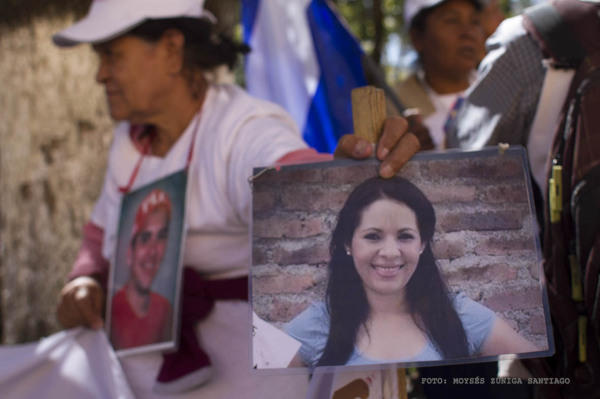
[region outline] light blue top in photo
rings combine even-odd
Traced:
[[[291,336],[301,342],[300,355],[305,363],[310,367],[315,367],[323,352],[329,332],[330,319],[325,302],[319,301],[312,304],[304,311],[286,325],[285,331]],[[473,355],[479,352],[491,332],[496,315],[493,311],[467,297],[464,293],[459,293],[453,297],[453,305],[462,323],[466,333],[469,346],[469,355]],[[355,348],[346,365],[361,365],[377,363],[410,363],[414,362],[443,360],[442,356],[433,343],[428,339],[423,349],[414,357],[383,361],[366,357]]]

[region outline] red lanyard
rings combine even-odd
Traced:
[[[132,187],[138,174],[143,160],[145,156],[149,153],[152,142],[156,134],[156,132],[153,127],[149,126],[145,128],[145,132],[147,132],[148,138],[144,144],[139,158],[136,164],[128,182],[126,186],[121,186],[117,189],[123,194],[128,194]],[[193,128],[191,145],[189,149],[185,169],[188,170],[191,163],[193,157],[194,147],[197,132],[200,119],[200,110],[196,115],[196,120]]]

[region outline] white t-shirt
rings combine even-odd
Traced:
[[[195,268],[206,278],[230,278],[247,274],[250,263],[250,245],[248,237],[248,228],[250,221],[251,192],[248,179],[253,174],[253,167],[270,165],[287,153],[307,147],[293,121],[285,111],[277,105],[252,98],[239,87],[232,85],[210,85],[202,110],[191,122],[183,134],[164,157],[145,156],[131,189],[135,189],[185,168],[195,126],[197,129],[193,159],[189,171],[189,194],[186,220],[188,225],[188,233],[184,253],[184,264]],[[129,135],[130,123],[123,122],[117,126],[110,152],[104,186],[92,214],[92,221],[104,229],[103,255],[110,260],[114,249],[122,195],[117,188],[126,186],[141,156]]]

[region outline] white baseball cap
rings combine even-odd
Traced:
[[[117,37],[149,19],[158,19],[182,17],[199,18],[204,18],[216,24],[215,16],[208,11],[204,10],[204,0],[94,0],[86,16],[75,24],[59,32],[52,37],[53,41],[57,46],[64,47],[72,46],[82,43],[97,43],[109,40]]]
[[[405,29],[409,30],[412,23],[413,18],[422,11],[431,8],[435,7],[440,4],[449,0],[405,0],[404,7],[404,17]],[[472,3],[476,5],[476,7],[481,8],[483,5],[485,0],[471,0]]]

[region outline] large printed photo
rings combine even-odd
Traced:
[[[523,148],[512,148],[501,154],[495,149],[466,153],[453,152],[417,155],[394,179],[377,178],[377,163],[341,161],[325,164],[299,165],[263,171],[253,179],[253,202],[251,296],[254,313],[253,366],[257,369],[286,369],[299,367],[362,366],[389,364],[413,366],[491,361],[503,356],[530,357],[550,356],[554,351],[545,289],[541,280],[539,241]],[[274,353],[280,354],[276,360],[268,357]]]

